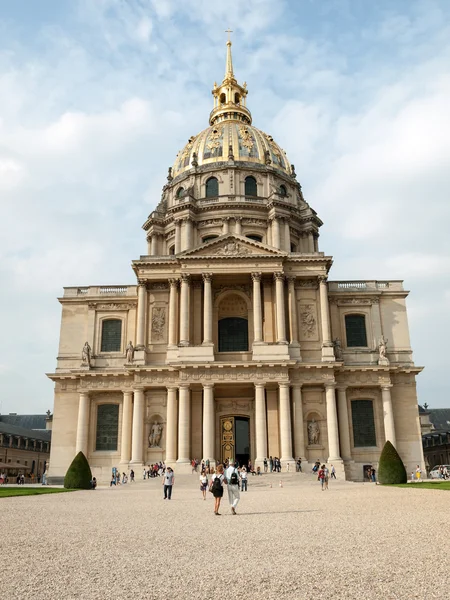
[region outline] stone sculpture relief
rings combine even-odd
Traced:
[[[217,249],[216,252],[217,255],[228,255],[249,254],[250,250],[238,242],[230,241],[223,246]]]
[[[86,341],[83,347],[82,352],[82,365],[90,367],[91,365],[92,352],[89,343]]]
[[[316,320],[314,314],[314,304],[306,304],[301,306],[300,319],[302,332],[304,337],[308,339],[314,337],[316,328]]]
[[[130,364],[133,362],[134,358],[134,347],[131,341],[130,340],[126,348],[126,363]]]
[[[379,341],[378,349],[379,351],[379,355],[378,364],[381,365],[389,365],[389,361],[386,355],[386,349],[388,340],[384,338],[383,334]]]
[[[333,342],[334,351],[335,359],[339,361],[343,360],[341,342],[339,338],[336,338]]]
[[[308,430],[308,444],[311,445],[319,445],[320,439],[320,431],[319,424],[315,421],[314,417],[308,424],[307,428]]]
[[[154,307],[152,311],[152,328],[151,330],[152,334],[152,338],[156,341],[162,340],[164,336],[164,331],[166,319],[166,311],[165,307]]]
[[[163,428],[161,424],[156,421],[155,420],[151,428],[149,438],[149,447],[152,448],[159,448],[162,435]]]

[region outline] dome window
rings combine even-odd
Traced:
[[[237,93],[235,93],[235,104],[238,104],[236,105],[240,104],[240,95]]]
[[[177,190],[176,195],[177,198],[182,198],[184,195],[185,191],[183,187],[181,187]]]
[[[245,180],[245,196],[252,196],[256,197],[258,195],[257,192],[257,184],[256,179],[252,176],[247,176]]]
[[[257,242],[262,242],[262,236],[258,235],[248,234],[250,235],[246,235],[247,238],[253,240]]]
[[[205,196],[208,197],[216,197],[219,195],[218,182],[217,178],[213,177],[211,177],[206,181],[205,192]]]
[[[220,96],[220,102],[221,104],[225,104],[226,102],[226,97],[225,93],[222,93]]]
[[[282,184],[279,189],[280,196],[285,197],[287,197],[287,191],[286,186]]]

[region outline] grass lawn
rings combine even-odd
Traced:
[[[450,490],[450,481],[441,481],[435,483],[425,482],[406,484],[401,484],[395,485],[395,487],[410,488],[425,489],[446,490]]]
[[[0,489],[0,498],[6,497],[21,496],[37,495],[57,493],[70,492],[75,490],[60,488],[25,488],[10,488],[2,486]]]

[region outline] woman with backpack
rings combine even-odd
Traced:
[[[221,500],[223,496],[224,467],[220,463],[216,468],[216,473],[212,475],[211,482],[210,491],[212,492],[215,499],[214,513],[217,515],[220,515],[219,511]]]

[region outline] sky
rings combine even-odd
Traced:
[[[147,252],[142,224],[159,201],[169,167],[190,136],[206,128],[212,104],[211,85],[224,77],[226,29],[232,29],[234,71],[239,81],[247,81],[254,125],[272,135],[293,162],[306,199],[323,221],[319,248],[335,258],[329,279],[402,279],[410,293],[407,304],[415,364],[426,368],[418,377],[418,400],[434,408],[450,406],[446,383],[450,326],[450,115],[450,3],[446,0],[230,0],[221,3],[208,0],[25,0],[0,3],[0,312],[2,316],[0,347],[0,413],[42,413],[53,407],[53,384],[45,375],[56,367],[63,286],[135,283],[130,261]]]

